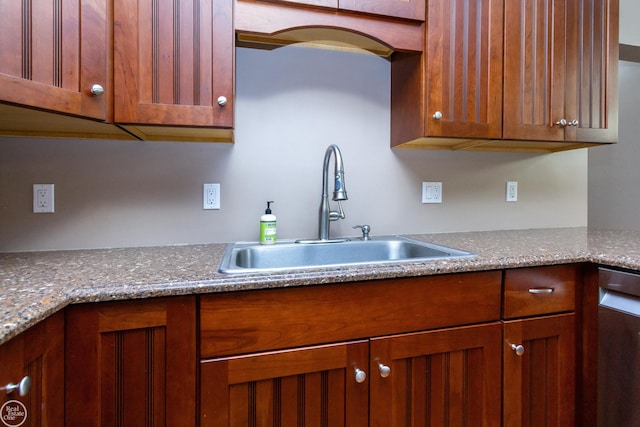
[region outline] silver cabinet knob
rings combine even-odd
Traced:
[[[381,363],[379,363],[378,366],[379,372],[381,377],[386,378],[390,375],[391,371],[391,368],[388,366]]]
[[[8,394],[9,394],[17,390],[20,396],[25,396],[29,392],[32,382],[31,378],[28,376],[26,376],[17,384],[10,383],[5,386],[1,387],[0,386],[0,390],[4,390]]]
[[[437,120],[438,120],[442,119],[443,115],[442,112],[438,111],[437,111],[433,114],[433,118]]]
[[[363,383],[366,379],[366,374],[363,370],[356,368],[355,371],[355,381],[358,383]]]
[[[95,96],[99,96],[104,94],[105,91],[103,87],[99,84],[93,84],[90,89],[90,93]]]
[[[217,100],[218,105],[223,106],[225,106],[227,103],[227,98],[224,96],[219,96]]]
[[[570,120],[572,121],[567,121],[565,118],[561,119],[555,123],[558,126],[563,128],[569,126],[577,127],[579,125],[579,121],[576,119]]]
[[[511,349],[515,352],[517,356],[522,356],[524,353],[525,349],[523,345],[519,345],[511,344]]]

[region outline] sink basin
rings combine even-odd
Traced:
[[[370,264],[393,263],[405,261],[419,261],[449,259],[476,256],[473,253],[399,236],[380,236],[367,241],[355,240],[336,243],[297,243],[293,241],[281,241],[273,245],[261,245],[255,242],[245,243],[233,243],[228,245],[224,254],[219,271],[225,273],[275,272],[282,270],[299,269],[330,266],[342,266],[362,264]]]

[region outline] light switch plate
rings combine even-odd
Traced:
[[[422,182],[422,204],[435,203],[442,203],[442,182]]]
[[[517,202],[518,198],[518,182],[514,181],[508,181],[506,184],[506,201],[509,202]]]

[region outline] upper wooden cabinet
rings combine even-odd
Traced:
[[[107,95],[97,95],[97,87],[92,94],[92,85],[100,85],[105,91],[110,90],[107,71],[107,9],[105,0],[59,0],[47,2],[0,1],[0,15],[2,19],[0,32],[0,101],[85,117],[104,120],[107,116]]]
[[[0,135],[126,139],[133,139],[131,135],[115,126],[105,123],[111,119],[111,110],[113,89],[110,68],[110,45],[111,23],[107,0],[58,0],[37,2],[19,1],[0,1],[0,14],[2,21],[0,28]]]
[[[505,62],[504,85],[504,138],[549,141],[602,143],[615,142],[617,138],[617,73],[618,51],[618,0],[587,0],[579,2],[542,0],[517,0],[505,2]]]
[[[189,135],[205,140],[229,139],[233,122],[234,89],[233,85],[234,41],[232,0],[188,0],[177,2],[143,0],[139,1],[115,0],[114,5],[114,51],[115,121],[142,139],[163,139],[168,134],[174,138],[185,134],[185,129],[175,127],[191,127]]]
[[[430,144],[457,144],[461,141],[437,141],[441,137],[468,138],[500,138],[502,130],[502,53],[503,19],[502,0],[428,0],[427,21],[424,54],[397,53],[392,57],[391,138],[392,147],[412,140],[407,146]],[[427,142],[424,137],[432,138]]]
[[[391,145],[406,147],[509,151],[534,151],[549,152],[617,141],[617,125],[618,0],[587,0],[579,2],[540,0],[484,0],[480,1],[460,0],[450,1],[428,0],[424,55],[397,53],[392,56]]]
[[[112,8],[107,0],[57,0],[50,2],[29,2],[5,1],[0,3],[0,14],[3,18],[0,35],[0,134],[8,135],[126,139],[167,140],[232,141],[234,90],[233,76],[234,42],[232,0],[192,0],[179,2],[115,0]]]

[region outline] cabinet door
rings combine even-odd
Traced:
[[[441,426],[446,425],[454,426],[471,425],[492,427],[500,425],[501,408],[500,389],[502,331],[499,322],[480,326],[464,327],[380,338],[371,340],[371,385],[371,426],[388,427],[415,425]]]
[[[505,2],[505,45],[503,138],[508,139],[564,141],[564,127],[556,125],[561,119],[573,120],[565,115],[565,91],[567,72],[565,65],[567,32],[566,27],[565,0],[510,0]]]
[[[361,376],[367,374],[368,358],[368,344],[367,340],[323,346],[312,347],[208,360],[201,363],[201,426],[221,427],[272,426],[328,426],[368,427],[368,393],[369,379]],[[361,370],[360,377],[356,380],[356,370]]]
[[[54,1],[0,1],[0,14],[2,21],[0,28],[0,101],[68,114],[99,119],[106,119],[107,95],[95,96],[91,94],[91,85],[98,84],[108,91],[107,58],[107,8],[105,0],[58,0]]]
[[[26,376],[31,377],[31,386],[27,394],[21,397],[17,390],[8,394],[4,391],[0,392],[1,417],[4,425],[41,426],[64,426],[64,314],[59,312],[4,344],[0,348],[0,385],[17,384]]]
[[[338,0],[339,9],[360,12],[370,13],[384,16],[401,18],[421,21],[425,21],[425,0]]]
[[[568,16],[574,17],[568,21],[570,34],[568,38],[567,60],[568,74],[570,78],[567,82],[567,117],[577,121],[577,126],[567,127],[565,138],[569,140],[608,143],[617,142],[618,118],[618,68],[619,0],[583,0],[568,2]]]
[[[426,63],[427,103],[425,122],[428,136],[483,138],[500,138],[502,134],[503,7],[502,0],[429,0],[428,5],[428,14],[426,44]]]
[[[126,0],[114,0],[114,41],[115,121],[119,123],[155,125],[202,127],[233,127],[233,80],[234,36],[231,0],[138,1]],[[220,96],[226,97],[226,103],[217,101]]]
[[[504,411],[503,419],[505,427],[550,426],[562,427],[574,425],[575,411],[575,346],[574,313],[540,318],[504,322],[504,338],[505,342],[503,363]],[[511,345],[517,346],[521,345],[524,352],[520,354]]]
[[[177,297],[175,298],[79,305],[68,307],[66,327],[67,340],[66,355],[66,421],[68,426],[154,426],[158,425],[177,426],[196,426],[196,340],[195,297]]]

